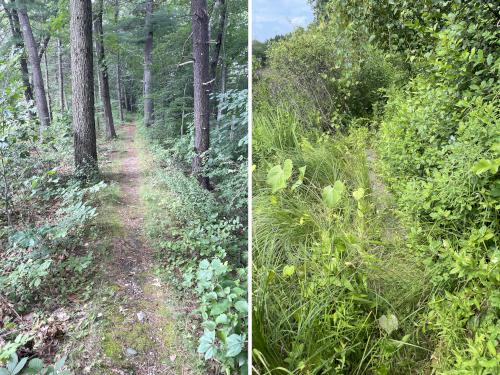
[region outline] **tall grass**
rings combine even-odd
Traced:
[[[370,191],[365,146],[369,135],[365,129],[353,129],[349,135],[331,135],[304,129],[296,118],[284,108],[260,108],[254,115],[254,171],[253,300],[253,335],[255,372],[260,374],[277,373],[315,374],[414,373],[419,362],[428,359],[428,338],[414,328],[427,295],[426,273],[401,245],[402,239],[396,235],[388,237],[384,222],[374,220],[379,213],[375,195]],[[290,158],[294,166],[293,181],[297,178],[299,167],[306,167],[303,184],[294,190],[289,187],[274,194],[266,183],[268,169]],[[341,180],[347,188],[339,204],[332,210],[322,200],[322,189]],[[397,328],[390,333],[380,321],[383,315],[397,317]],[[352,193],[362,187],[366,195],[357,201]]]

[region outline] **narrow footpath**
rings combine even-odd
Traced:
[[[173,291],[156,276],[153,252],[143,236],[143,227],[145,211],[139,192],[144,180],[144,173],[139,158],[139,149],[137,145],[135,124],[128,124],[121,127],[119,145],[112,157],[114,167],[110,179],[118,184],[120,191],[120,202],[116,206],[116,213],[121,223],[121,229],[112,239],[110,252],[103,267],[104,277],[114,293],[107,305],[100,339],[102,352],[105,358],[101,362],[102,374],[123,374],[146,375],[177,374],[186,375],[202,373],[196,349],[186,337],[185,327],[188,323],[189,308],[177,299]]]

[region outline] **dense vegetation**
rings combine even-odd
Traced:
[[[58,374],[97,371],[92,365],[102,359],[85,357],[78,346],[99,322],[107,317],[105,311],[112,304],[105,275],[115,245],[116,227],[124,226],[117,212],[123,197],[116,164],[117,154],[129,151],[122,148],[123,125],[137,124],[146,150],[143,159],[152,159],[140,193],[146,207],[143,235],[155,251],[155,270],[167,284],[178,286],[180,296],[194,302],[193,312],[188,316],[200,357],[207,361],[206,372],[246,373],[247,307],[246,255],[247,243],[247,1],[106,1],[75,0],[33,1],[1,1],[0,31],[0,185],[2,209],[0,213],[0,374],[35,373]],[[200,48],[207,48],[199,59]]]
[[[498,374],[500,359],[499,249],[500,167],[499,81],[500,68],[498,19],[500,10],[496,2],[434,1],[381,1],[329,0],[313,2],[317,19],[305,30],[301,29],[258,48],[259,55],[254,55],[253,183],[254,187],[253,284],[253,345],[254,371],[261,374],[274,373],[328,374],[335,373],[419,374],[430,373],[463,374]]]

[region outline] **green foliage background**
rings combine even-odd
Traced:
[[[439,2],[330,0],[313,2],[317,20],[307,28],[266,43],[255,57],[253,153],[254,157],[253,356],[256,373],[358,373],[397,374],[403,373],[498,374],[500,336],[498,290],[500,286],[498,220],[500,189],[498,170],[500,162],[499,86],[498,4],[490,1],[469,3],[460,0]]]

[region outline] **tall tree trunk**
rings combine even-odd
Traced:
[[[18,12],[14,9],[9,9],[3,0],[2,0],[2,4],[6,13],[7,14],[14,43],[17,48],[23,51],[23,53],[20,58],[20,68],[23,84],[25,88],[25,97],[26,101],[30,101],[34,99],[32,90],[29,78],[29,74],[27,61],[25,56],[23,39],[20,28],[19,21]]]
[[[152,92],[152,74],[151,70],[152,62],[153,38],[152,20],[153,6],[153,0],[146,0],[146,12],[145,23],[146,37],[144,51],[144,87],[143,91],[144,99],[144,122],[146,126],[150,126],[154,120]]]
[[[215,45],[214,50],[210,64],[210,79],[215,81],[217,73],[217,66],[219,62],[220,53],[223,42],[225,31],[226,18],[227,8],[225,0],[216,0],[216,7],[220,10],[219,17],[219,21],[217,37]],[[212,83],[212,87],[214,86]]]
[[[75,157],[75,166],[85,174],[93,170],[97,170],[97,160],[96,137],[94,113],[93,64],[92,31],[92,9],[91,0],[70,0],[70,34],[72,77],[72,97]]]
[[[210,87],[209,78],[209,45],[208,34],[209,20],[206,0],[192,0],[191,5],[192,19],[193,41],[194,75],[194,148],[195,154],[192,165],[192,172],[197,178],[199,182],[204,188],[209,189],[209,178],[202,174],[203,161],[204,153],[209,150],[210,142],[209,111],[209,91]]]
[[[40,64],[40,59],[38,54],[37,45],[34,38],[25,6],[18,0],[17,0],[19,20],[25,45],[32,71],[32,77],[38,116],[42,127],[48,127],[50,124],[50,117],[46,97]]]
[[[227,68],[227,65],[225,61],[225,58],[223,58],[221,69],[221,76],[220,80],[221,86],[220,90],[221,94],[224,94],[226,93]],[[219,121],[223,114],[223,105],[225,100],[224,95],[221,96],[219,103],[218,101],[217,108],[217,121],[218,119]]]
[[[119,112],[120,122],[123,123],[124,121],[124,105],[123,94],[122,96],[123,91],[121,83],[122,80],[121,75],[121,63],[120,52],[118,52],[117,55],[117,74],[116,78],[117,90],[118,103],[119,107]]]
[[[64,112],[65,110],[65,106],[64,83],[63,69],[62,62],[62,48],[61,41],[58,37],[57,44],[57,50],[58,70],[58,74],[59,94],[59,98],[61,111]]]
[[[47,57],[47,53],[44,54],[45,74],[46,90],[48,107],[49,111],[49,118],[51,122],[53,121],[52,104],[51,96],[50,95],[49,78],[49,74]]]
[[[118,46],[117,55],[117,73],[116,78],[117,94],[119,110],[120,122],[122,123],[124,122],[124,118],[123,105],[124,107],[122,92],[121,79],[122,81],[121,74],[121,59],[119,47]],[[118,28],[119,11],[120,7],[119,0],[115,0],[115,24]]]
[[[101,97],[106,125],[106,139],[116,138],[116,134],[114,126],[113,116],[110,97],[108,73],[107,65],[105,57],[102,22],[103,6],[103,0],[97,0],[95,3],[94,31],[95,35],[97,60],[97,66],[98,66]]]

